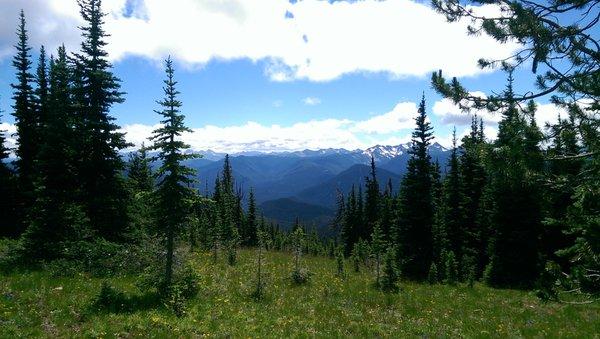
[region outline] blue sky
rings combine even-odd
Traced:
[[[283,0],[266,0],[263,7],[252,1],[232,0],[176,0],[168,10],[159,0],[104,0],[105,9],[109,14],[106,27],[112,35],[109,46],[115,74],[121,78],[126,100],[111,111],[133,142],[139,145],[158,122],[155,100],[160,99],[164,73],[161,62],[168,54],[173,57],[188,125],[197,131],[187,138],[194,148],[233,152],[245,150],[276,151],[327,147],[362,148],[374,145],[406,142],[410,134],[416,105],[424,92],[431,120],[441,143],[448,146],[452,129],[456,125],[459,134],[465,133],[468,119],[431,89],[429,78],[432,71],[440,69],[460,77],[468,89],[485,93],[503,88],[506,75],[500,72],[481,72],[475,65],[475,60],[481,55],[496,56],[513,51],[515,47],[466,36],[463,26],[449,26],[426,5],[406,0],[338,2],[307,0],[296,3]],[[35,54],[40,43],[51,49],[63,41],[70,50],[76,50],[78,42],[76,6],[65,0],[33,0],[25,4],[15,0],[1,0],[0,11],[14,14],[12,24],[0,23],[0,106],[4,112],[5,129],[12,129],[10,84],[14,78],[10,61],[18,8],[25,5]],[[517,88],[521,92],[531,89],[531,78],[527,70],[519,70]],[[484,114],[492,138],[497,118]],[[554,109],[544,104],[543,121],[553,119]],[[176,26],[166,33],[179,34],[176,38],[161,31],[172,25]],[[57,30],[38,29],[41,24]],[[187,13],[175,18],[175,13]],[[412,19],[418,13],[421,19]]]

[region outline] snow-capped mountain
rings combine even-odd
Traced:
[[[411,147],[411,143],[399,144],[401,145],[391,146],[377,145],[369,148],[361,152],[365,155],[369,157],[373,157],[376,162],[382,162],[402,155],[406,153]]]

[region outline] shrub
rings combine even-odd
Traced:
[[[0,272],[8,273],[19,267],[23,265],[22,247],[20,241],[12,239],[0,239]]]
[[[428,278],[427,280],[429,284],[436,284],[439,280],[437,266],[435,263],[436,262],[432,262],[429,269]]]
[[[447,284],[456,284],[458,277],[458,265],[453,251],[449,251],[444,253],[444,282]]]
[[[293,284],[297,285],[301,285],[306,283],[310,280],[311,274],[307,269],[303,268],[298,268],[300,269],[294,269],[291,274],[291,280]]]
[[[338,276],[343,277],[345,276],[344,259],[343,252],[342,248],[338,248],[336,251],[336,255],[335,257],[336,261],[337,273]]]
[[[355,243],[355,245],[351,252],[351,256],[350,256],[353,267],[355,272],[360,272],[360,267],[361,261],[360,257],[358,253],[358,248]]]
[[[395,262],[395,251],[391,246],[385,253],[384,261],[383,276],[381,282],[381,289],[385,292],[397,292],[399,289],[397,285],[399,278],[399,273],[396,267]]]

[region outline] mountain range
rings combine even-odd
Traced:
[[[338,191],[346,195],[354,184],[364,186],[365,178],[370,172],[370,158],[374,158],[376,164],[378,180],[382,190],[390,180],[394,191],[398,188],[409,158],[410,143],[393,146],[378,145],[364,150],[327,149],[272,153],[240,153],[230,155],[230,161],[237,187],[248,194],[249,189],[253,189],[261,213],[267,218],[278,222],[285,227],[291,225],[298,217],[304,224],[314,225],[319,229],[328,224],[335,213],[336,196]],[[216,178],[222,171],[225,154],[211,151],[198,151],[204,157],[188,161],[188,165],[196,169],[199,189],[211,194]],[[443,169],[451,152],[437,143],[430,145],[429,152],[433,161],[439,161]]]

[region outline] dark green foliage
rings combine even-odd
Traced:
[[[535,78],[536,90],[519,95],[509,91],[490,93],[484,98],[473,95],[455,78],[447,82],[441,71],[432,75],[432,85],[442,95],[463,107],[486,108],[491,111],[516,111],[515,106],[543,96],[549,97],[552,102],[566,109],[569,113],[568,121],[559,118],[559,123],[551,128],[548,137],[551,142],[546,159],[543,186],[528,185],[536,180],[530,175],[524,179],[515,172],[536,173],[541,155],[538,151],[539,133],[531,120],[527,129],[519,119],[504,118],[498,140],[489,154],[523,153],[527,155],[519,165],[511,164],[514,170],[504,173],[511,178],[499,184],[495,162],[499,157],[492,156],[486,169],[490,170],[491,182],[482,195],[478,219],[481,226],[491,224],[490,261],[488,272],[498,284],[530,285],[540,266],[534,267],[534,257],[537,253],[545,260],[556,261],[563,271],[570,272],[571,282],[577,283],[579,272],[586,272],[583,276],[598,277],[598,252],[590,241],[598,242],[591,234],[597,235],[598,213],[594,206],[581,205],[576,197],[580,194],[598,201],[594,186],[600,179],[598,169],[593,167],[598,157],[599,103],[597,35],[593,33],[598,20],[594,1],[553,1],[545,3],[518,0],[504,1],[469,1],[461,3],[447,0],[434,0],[432,6],[452,22],[467,17],[471,20],[468,33],[475,34],[483,32],[499,42],[517,42],[517,50],[511,58],[503,60],[480,60],[479,65],[484,68],[499,66],[508,72],[529,63]],[[499,5],[504,8],[502,16],[475,16],[466,8],[474,4]],[[510,217],[524,212],[527,220],[521,222],[522,234],[497,229],[497,224],[508,224]],[[512,238],[513,253],[498,255],[497,248],[510,247],[499,240]],[[546,227],[540,232],[536,214],[544,214]],[[510,267],[517,267],[524,272],[523,276],[514,273],[501,277]],[[519,204],[524,208],[510,208],[511,197],[522,192],[521,200],[512,202],[513,207]],[[534,240],[535,235],[541,235],[540,245]],[[485,243],[487,234],[483,234],[481,243]],[[539,206],[538,201],[543,201],[547,205]],[[517,262],[522,254],[525,260]],[[501,201],[493,201],[497,197],[502,197]],[[541,187],[549,188],[541,193]],[[509,157],[508,164],[515,160]],[[558,247],[566,250],[557,252]],[[585,163],[588,169],[580,167]]]
[[[560,257],[568,259],[573,266],[569,272],[573,283],[584,291],[598,293],[600,289],[600,182],[598,175],[600,172],[600,158],[597,154],[585,164],[580,183],[575,189],[574,202],[567,211],[566,220],[567,228],[565,233],[574,240],[569,246],[557,252]],[[594,148],[598,150],[598,143]]]
[[[257,235],[258,222],[257,217],[256,203],[253,189],[251,189],[249,194],[248,207],[247,215],[243,223],[242,236],[242,245],[249,246],[256,246],[258,242]]]
[[[3,216],[0,220],[0,237],[9,237],[13,238],[17,236],[20,228],[19,225],[17,205],[17,178],[6,162],[9,155],[9,151],[6,147],[5,131],[0,130],[0,207],[3,212]]]
[[[431,124],[427,121],[424,96],[419,106],[419,113],[416,119],[417,126],[412,135],[412,146],[409,152],[411,156],[407,168],[407,172],[402,181],[400,196],[399,237],[398,241],[400,257],[404,258],[402,265],[402,271],[408,278],[421,280],[426,278],[432,258],[432,227],[434,215],[434,207],[432,195],[433,188],[431,175],[432,169],[431,159],[428,153],[428,147],[433,137]]]
[[[167,252],[164,277],[165,289],[169,289],[172,283],[174,243],[176,234],[183,224],[190,209],[189,200],[193,194],[189,186],[193,181],[191,177],[196,171],[182,164],[186,160],[197,157],[197,155],[183,153],[189,146],[179,139],[180,134],[192,131],[184,125],[185,116],[180,112],[181,102],[177,98],[179,93],[176,88],[177,83],[174,79],[174,72],[170,58],[165,61],[167,79],[164,82],[164,99],[158,102],[162,109],[155,112],[162,117],[161,123],[163,126],[155,130],[151,139],[154,143],[151,149],[160,151],[154,159],[162,162],[156,173],[158,179],[157,188],[155,193],[157,204],[156,208],[158,225],[162,227],[161,232],[164,236]]]
[[[215,187],[213,198],[219,219],[219,241],[224,246],[227,253],[227,260],[230,265],[234,265],[237,261],[237,249],[242,239],[240,234],[243,218],[243,212],[241,208],[241,195],[234,192],[234,181],[233,174],[230,162],[229,155],[226,155],[224,162],[221,178],[216,178]]]
[[[444,217],[443,225],[448,247],[446,249],[455,253],[458,258],[462,255],[465,237],[464,230],[464,217],[461,202],[462,204],[463,200],[461,189],[462,185],[459,164],[458,150],[456,142],[456,129],[453,130],[453,145],[447,168],[447,175],[444,181]]]
[[[393,247],[389,247],[386,252],[384,258],[384,263],[383,274],[380,286],[383,292],[394,293],[399,291],[398,282],[400,274],[396,265],[396,251]]]
[[[503,117],[499,125],[498,139],[494,143],[488,157],[490,177],[489,187],[491,200],[490,223],[491,235],[489,251],[490,261],[486,270],[486,279],[488,283],[497,286],[531,286],[539,274],[539,239],[541,232],[541,204],[542,196],[538,182],[541,169],[541,152],[538,145],[542,136],[534,123],[535,106],[520,111],[514,103],[503,112]],[[506,97],[512,96],[512,77],[510,77]]]
[[[29,212],[29,208],[33,199],[34,182],[36,170],[35,165],[35,159],[37,155],[37,144],[39,140],[39,117],[35,108],[34,101],[32,84],[35,80],[34,76],[30,73],[31,67],[30,52],[31,48],[28,43],[29,38],[26,26],[25,16],[23,11],[20,12],[19,25],[17,31],[17,42],[15,46],[17,53],[13,58],[12,65],[15,69],[16,73],[16,83],[12,84],[14,105],[13,103],[15,123],[19,137],[15,151],[17,158],[15,162],[18,172],[18,179],[20,196],[19,201],[21,217],[25,216]],[[23,231],[22,227],[19,231],[19,233]]]
[[[49,87],[45,100],[38,96],[39,108],[46,112],[41,116],[38,134],[40,138],[36,162],[35,194],[30,213],[27,219],[28,227],[22,237],[24,253],[31,260],[49,259],[55,259],[61,256],[61,243],[67,241],[78,241],[83,239],[78,237],[82,229],[89,228],[89,220],[83,207],[77,199],[79,188],[76,181],[77,173],[76,139],[73,128],[76,119],[71,106],[71,91],[70,72],[65,49],[62,45],[58,50],[57,59],[51,58],[49,70]],[[39,68],[38,77],[44,76],[43,67]],[[91,236],[90,230],[86,230],[87,236]]]
[[[364,213],[364,217],[365,227],[363,227],[361,237],[366,240],[372,235],[375,223],[379,222],[380,216],[380,201],[381,199],[379,189],[379,184],[377,180],[375,162],[373,157],[371,157],[371,176],[366,178],[366,191]]]
[[[381,266],[382,257],[386,250],[387,245],[385,241],[384,236],[380,224],[376,222],[373,228],[373,232],[371,236],[372,240],[371,245],[371,251],[373,256],[374,256],[376,268],[376,286],[380,286]]]
[[[462,196],[461,207],[464,218],[463,223],[464,234],[463,251],[464,254],[476,259],[475,268],[475,275],[479,277],[485,265],[486,251],[486,238],[487,232],[483,232],[488,225],[481,223],[480,216],[483,213],[481,203],[487,176],[485,171],[483,155],[485,152],[485,141],[483,131],[483,126],[478,126],[478,123],[482,125],[482,120],[478,120],[475,115],[472,120],[470,133],[462,139],[462,143],[460,159],[461,191]]]
[[[150,192],[154,187],[154,180],[152,171],[150,167],[150,159],[147,154],[147,149],[143,143],[138,151],[132,152],[129,156],[129,160],[127,166],[128,171],[127,174],[130,186],[134,192]]]
[[[433,167],[432,172],[433,200],[435,210],[432,228],[432,262],[441,262],[441,254],[449,248],[446,226],[447,204],[446,203],[444,186],[442,184],[439,162],[438,164],[437,160]]]
[[[149,233],[155,234],[158,230],[153,216],[154,202],[153,196],[154,180],[154,175],[150,167],[150,159],[147,154],[147,149],[143,143],[140,149],[130,154],[127,166],[127,182],[130,193],[129,213],[128,211],[130,224],[127,236],[134,242],[138,240],[140,234]],[[192,221],[188,220],[191,225]]]
[[[236,244],[231,241],[229,241],[226,246],[227,262],[230,266],[234,266],[237,262],[237,244]]]
[[[335,250],[335,258],[336,262],[337,274],[340,277],[345,277],[345,268],[343,250],[339,248]]]
[[[429,269],[428,276],[427,280],[429,284],[434,284],[438,282],[439,281],[439,277],[437,267],[438,266],[434,263],[436,262],[432,262]]]
[[[114,123],[115,118],[108,113],[113,105],[124,101],[120,87],[120,80],[113,75],[106,50],[106,33],[103,27],[105,14],[101,9],[101,0],[79,0],[80,13],[84,21],[84,25],[80,27],[83,39],[80,53],[75,54],[73,60],[74,64],[73,75],[74,85],[73,94],[75,113],[79,120],[76,124],[78,139],[79,174],[78,178],[81,182],[81,197],[92,227],[99,235],[111,240],[119,240],[123,237],[128,223],[127,208],[127,190],[121,173],[125,166],[118,152],[127,146],[123,133],[118,132],[119,126]]]
[[[456,284],[458,281],[458,262],[455,255],[453,251],[448,251],[443,254],[444,270],[444,283],[449,284]]]
[[[360,272],[361,259],[360,257],[358,245],[356,243],[352,250],[350,258],[355,272]]]
[[[545,266],[536,283],[537,285],[536,294],[541,300],[546,301],[558,301],[558,289],[559,285],[557,284],[560,280],[560,276],[562,273],[559,265],[552,261],[548,261]]]
[[[358,195],[354,186],[353,185],[351,191],[348,196],[345,208],[344,209],[344,215],[340,237],[342,242],[344,245],[344,251],[346,256],[350,255],[350,253],[355,243],[357,243],[362,237],[364,227],[363,220],[362,196],[360,189]]]
[[[476,0],[461,2],[450,0],[433,0],[432,6],[451,22],[465,18],[471,21],[467,32],[474,35],[483,33],[502,43],[509,41],[517,44],[516,50],[510,58],[498,60],[480,59],[478,63],[481,68],[487,69],[499,66],[508,71],[527,65],[531,65],[531,71],[535,76],[535,90],[510,99],[506,94],[499,91],[489,93],[486,98],[473,95],[454,78],[451,82],[446,81],[440,72],[433,74],[432,84],[438,92],[457,103],[461,102],[465,107],[465,100],[479,108],[485,107],[492,111],[505,107],[507,102],[515,99],[521,103],[550,94],[553,102],[561,104],[584,98],[592,103],[593,109],[598,109],[598,40],[594,30],[598,21],[595,1],[577,0],[538,2],[519,0]],[[483,5],[502,7],[502,15],[474,16],[469,6]]]

